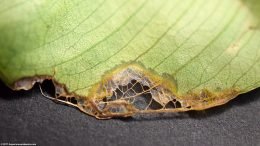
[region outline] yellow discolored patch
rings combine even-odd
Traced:
[[[239,93],[237,89],[228,90],[217,93],[209,91],[205,89],[199,92],[190,92],[185,95],[178,95],[177,91],[177,87],[175,83],[167,78],[159,75],[152,71],[136,63],[129,63],[117,67],[113,70],[107,73],[100,82],[95,85],[90,91],[90,93],[87,98],[83,98],[83,103],[77,105],[81,110],[97,118],[104,119],[115,117],[125,117],[132,116],[136,114],[152,113],[175,112],[180,112],[192,110],[201,110],[223,104],[235,97]]]

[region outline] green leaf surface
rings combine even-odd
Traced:
[[[68,93],[92,99],[96,97],[98,93],[92,93],[94,86],[104,81],[118,74],[117,69],[122,71],[133,64],[140,65],[139,73],[153,81],[164,80],[177,87],[172,92],[181,99],[189,98],[196,98],[197,93],[206,92],[208,96],[222,98],[226,101],[231,99],[241,93],[247,92],[260,86],[260,34],[258,22],[260,18],[260,2],[256,0],[109,0],[11,0],[0,0],[0,76],[3,81],[10,86],[20,79],[38,76],[51,78],[60,84],[65,84]],[[234,93],[225,98],[225,94],[230,91]],[[202,109],[208,107],[203,105]],[[163,81],[162,85],[167,86]],[[210,106],[221,104],[217,103]]]

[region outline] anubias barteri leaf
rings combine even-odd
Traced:
[[[140,113],[175,112],[193,110],[201,110],[223,104],[234,98],[241,93],[247,92],[260,86],[260,33],[259,29],[260,9],[259,0],[83,0],[14,0],[10,1],[2,0],[0,6],[0,77],[7,85],[17,90],[31,88],[35,82],[41,82],[45,79],[51,79],[55,85],[56,95],[53,99],[77,107],[84,112],[99,118],[109,118],[117,116],[130,116]]]

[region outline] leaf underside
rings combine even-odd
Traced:
[[[45,79],[51,79],[56,87],[56,96],[52,99],[77,107],[84,112],[99,118],[109,118],[117,116],[131,116],[138,113],[177,112],[192,110],[201,110],[223,104],[240,94],[247,92],[260,86],[260,33],[259,29],[260,3],[256,0],[137,0],[85,0],[62,0],[58,1],[50,0],[15,0],[11,1],[1,0],[0,8],[0,78],[8,85],[14,89],[30,89],[35,82],[40,82]]]

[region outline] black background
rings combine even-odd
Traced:
[[[82,113],[77,109],[56,103],[47,99],[41,95],[38,86],[29,91],[25,91],[13,92],[0,81],[0,143],[35,143],[38,145],[137,145],[156,145],[224,145],[256,145],[260,146],[260,88],[245,94],[241,95],[227,104],[222,106],[199,112],[192,112],[176,114],[153,115],[123,119],[102,120],[98,120]]]

